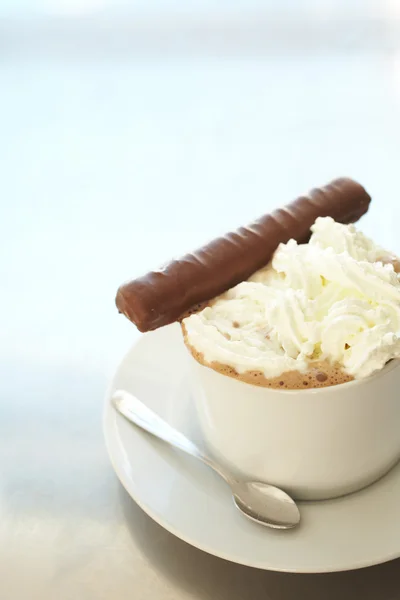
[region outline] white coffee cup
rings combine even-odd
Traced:
[[[195,381],[193,390],[202,431],[209,451],[232,470],[249,479],[265,481],[283,488],[296,499],[313,500],[332,498],[356,491],[372,483],[388,471],[400,459],[400,361],[391,361],[380,371],[365,379],[323,388],[302,390],[279,390],[257,386],[239,381],[200,364],[191,356]]]

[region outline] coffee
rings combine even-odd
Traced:
[[[293,240],[278,247],[270,264],[253,275],[249,280],[238,285],[213,301],[209,306],[183,320],[182,325],[186,345],[197,361],[227,376],[260,386],[281,389],[303,389],[336,385],[365,377],[384,366],[389,360],[400,356],[400,282],[393,265],[393,256],[376,245],[353,226],[340,225],[329,218],[318,218],[312,229],[313,233],[308,243],[299,245]]]
[[[326,387],[343,383],[353,380],[354,378],[343,371],[339,364],[333,364],[327,360],[321,361],[310,361],[308,368],[304,373],[295,370],[282,373],[281,375],[273,378],[266,378],[262,371],[250,370],[243,373],[239,373],[231,366],[214,361],[209,363],[204,359],[204,355],[196,350],[190,343],[187,338],[184,324],[182,324],[182,329],[186,346],[190,351],[193,357],[202,365],[210,367],[214,370],[222,374],[244,382],[259,386],[280,389],[296,389],[319,388]]]

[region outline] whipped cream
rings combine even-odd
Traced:
[[[220,297],[210,306],[184,320],[188,343],[210,363],[214,361],[233,367],[239,374],[252,370],[262,372],[266,378],[274,378],[285,372],[296,370],[305,372],[312,360],[328,360],[339,363],[344,371],[355,378],[363,378],[384,366],[390,359],[400,357],[400,279],[391,262],[392,256],[351,225],[345,226],[328,217],[317,219],[312,228],[312,235],[308,243],[299,245],[293,240],[279,246],[268,266],[254,274],[248,281],[239,284]]]

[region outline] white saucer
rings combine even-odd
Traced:
[[[117,414],[110,404],[111,392],[120,387],[134,393],[154,410],[197,442],[201,443],[194,408],[191,400],[187,366],[188,362],[179,327],[172,325],[152,333],[145,334],[129,352],[120,365],[107,395],[104,418],[104,428],[108,452],[117,475],[128,492],[144,511],[165,528],[183,540],[209,553],[228,560],[257,568],[293,572],[329,572],[359,568],[387,561],[400,556],[400,464],[378,482],[363,491],[337,500],[301,504],[302,523],[298,529],[283,532],[270,530],[249,521],[238,512],[231,500],[229,489],[213,472],[194,459],[186,456],[136,429]]]

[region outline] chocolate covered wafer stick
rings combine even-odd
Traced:
[[[308,240],[311,226],[318,216],[330,216],[337,221],[346,224],[354,222],[367,212],[371,198],[361,185],[347,177],[335,180],[324,187],[311,190],[308,195],[302,196],[286,206],[262,217],[250,225],[216,239],[194,252],[172,261],[160,269],[122,285],[117,292],[116,301],[117,308],[143,332],[156,329],[180,319],[188,311],[200,303],[206,302],[242,281],[246,280],[256,271],[267,264],[280,243],[285,243],[292,238],[301,243]]]

